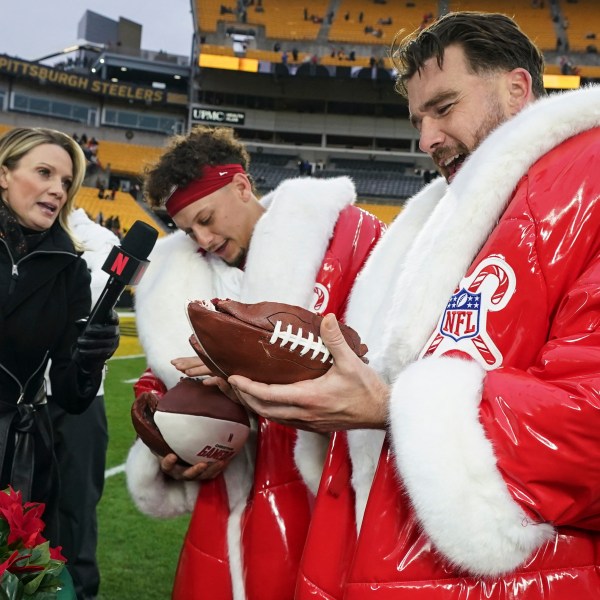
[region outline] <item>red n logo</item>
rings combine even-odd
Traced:
[[[129,259],[129,257],[122,253],[118,253],[113,264],[110,269],[110,271],[117,274],[117,275],[121,275]]]

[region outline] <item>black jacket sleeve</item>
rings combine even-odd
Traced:
[[[80,258],[75,263],[69,274],[67,284],[69,292],[68,296],[67,317],[64,333],[61,339],[51,353],[50,379],[51,383],[53,400],[67,412],[77,414],[83,412],[95,398],[102,379],[102,371],[91,373],[85,373],[73,359],[73,354],[77,338],[83,326],[81,321],[88,317],[91,309],[91,292],[90,287],[91,277],[84,260]]]

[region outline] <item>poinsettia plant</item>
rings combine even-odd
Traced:
[[[45,504],[32,502],[23,503],[21,493],[9,487],[0,493],[0,600],[24,600],[28,599],[45,600],[55,599],[63,584],[58,577],[64,566],[66,560],[61,553],[61,548],[51,548],[48,541],[41,534],[45,526],[42,516]]]

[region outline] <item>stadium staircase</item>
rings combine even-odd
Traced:
[[[327,9],[323,23],[321,27],[317,36],[317,43],[324,46],[328,43],[331,24],[326,15],[332,14],[336,15],[339,14],[339,6],[342,0],[331,0]]]

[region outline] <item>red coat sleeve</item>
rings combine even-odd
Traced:
[[[535,519],[559,525],[600,530],[600,330],[600,256],[577,280],[565,296],[555,316],[548,341],[541,349],[534,364],[526,371],[505,367],[488,373],[485,380],[481,410],[481,419],[494,446],[499,468],[513,496]]]
[[[137,399],[143,392],[154,392],[161,396],[166,393],[167,389],[163,382],[157,377],[153,373],[150,368],[147,368],[134,385],[134,394]]]
[[[345,312],[348,297],[355,279],[375,245],[385,230],[385,225],[373,215],[355,206],[351,205],[341,211],[319,273],[316,284],[316,291],[328,297],[320,305],[316,305],[315,310],[322,314],[332,312],[340,318]]]

